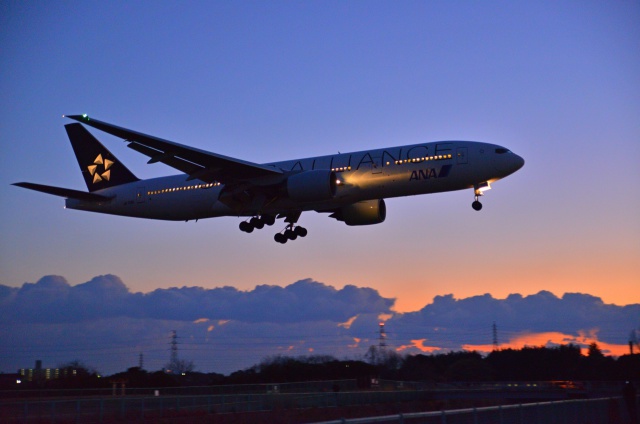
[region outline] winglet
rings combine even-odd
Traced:
[[[62,117],[65,118],[69,118],[77,121],[82,122],[90,121],[89,115],[85,113],[81,115],[71,115],[63,114]]]

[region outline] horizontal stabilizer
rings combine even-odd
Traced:
[[[83,201],[96,202],[102,202],[111,200],[111,197],[101,195],[82,191],[57,187],[25,182],[20,182],[18,183],[13,183],[12,185],[46,193],[67,198],[76,199]]]

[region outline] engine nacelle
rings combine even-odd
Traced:
[[[378,224],[384,222],[386,215],[386,205],[383,199],[379,199],[375,200],[368,200],[359,202],[345,206],[331,216],[339,220],[343,221],[350,226],[367,225]]]
[[[331,199],[336,195],[337,179],[335,172],[328,170],[312,170],[305,171],[292,175],[287,179],[286,186],[288,197],[297,201],[322,201]]]

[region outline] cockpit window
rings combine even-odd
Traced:
[[[500,154],[504,154],[509,152],[509,150],[505,148],[496,148],[495,151],[495,153]]]

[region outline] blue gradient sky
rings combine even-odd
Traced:
[[[0,200],[0,284],[17,287],[50,274],[63,275],[73,286],[105,273],[117,274],[135,292],[175,286],[233,286],[246,291],[258,284],[287,285],[307,277],[339,288],[347,284],[376,288],[384,297],[396,297],[396,311],[419,310],[436,295],[452,293],[459,298],[488,292],[500,299],[511,293],[533,294],[541,290],[590,293],[614,304],[640,303],[640,165],[640,4],[636,2],[511,2],[91,2],[7,2],[0,3]],[[309,237],[283,246],[273,242],[274,229],[246,234],[238,231],[239,218],[225,218],[186,223],[157,222],[63,210],[63,199],[10,186],[12,182],[27,181],[79,189],[85,188],[64,130],[62,114],[86,113],[105,121],[233,157],[262,162],[446,139],[478,140],[504,145],[525,158],[526,166],[488,191],[482,213],[471,210],[472,191],[390,200],[385,224],[354,229],[320,214],[304,213],[299,223],[309,229]],[[127,149],[122,141],[92,130],[140,179],[176,173],[162,164],[146,165],[147,158]]]

